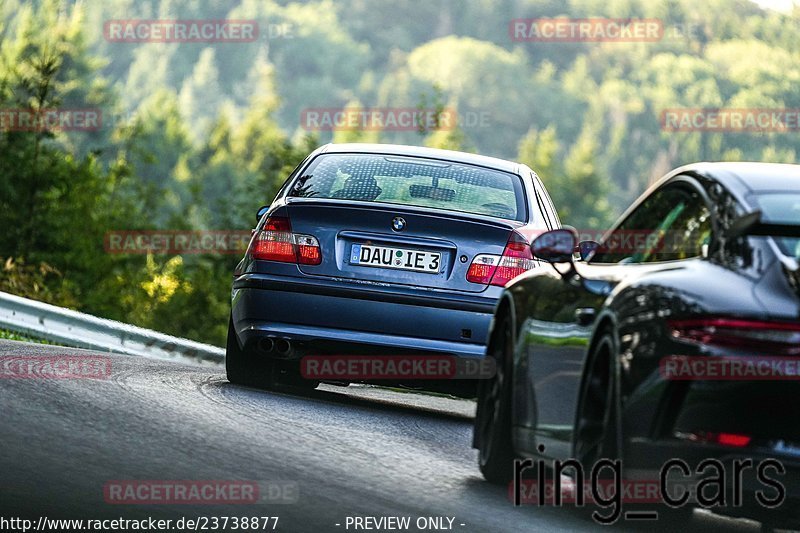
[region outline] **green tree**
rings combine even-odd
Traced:
[[[213,48],[209,47],[202,51],[190,77],[185,80],[179,94],[179,107],[184,121],[187,125],[191,138],[195,144],[199,144],[206,139],[214,117],[213,113],[221,107],[224,101],[218,80],[219,74],[215,62],[215,53]]]
[[[593,132],[587,130],[571,148],[561,164],[563,150],[558,141],[556,129],[550,126],[541,131],[532,128],[520,142],[518,154],[519,161],[529,166],[540,176],[554,203],[563,224],[571,225],[579,229],[602,232],[609,227],[613,214],[607,199],[607,179],[599,173],[595,163],[597,147]]]
[[[334,128],[332,142],[337,143],[376,143],[380,141],[381,130],[376,128],[369,127],[368,129],[354,128],[346,125],[341,128]],[[364,107],[359,100],[355,99],[349,102],[343,109],[347,117],[347,113],[356,113],[368,111],[370,109]]]

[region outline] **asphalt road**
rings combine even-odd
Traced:
[[[453,531],[474,532],[580,531],[601,529],[590,520],[568,509],[511,506],[505,489],[485,483],[476,467],[476,451],[470,447],[474,402],[367,387],[328,387],[300,396],[263,392],[228,384],[220,366],[199,366],[110,354],[110,374],[100,379],[0,379],[0,517],[101,519],[153,517],[163,519],[234,516],[279,516],[276,531],[296,532],[365,531],[348,524],[348,516],[410,516],[410,531],[418,531],[415,522],[420,517],[450,517]],[[290,488],[280,496],[287,501],[236,505],[108,503],[103,488],[123,480],[250,480],[265,486]],[[86,356],[96,352],[0,340],[0,358],[62,354]],[[758,531],[756,524],[696,513],[686,531],[717,530]],[[652,523],[618,523],[615,529],[653,531]]]

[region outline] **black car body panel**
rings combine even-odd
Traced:
[[[689,197],[687,210],[696,209],[700,216],[687,227],[689,236],[700,219],[710,237],[684,257],[652,262],[603,262],[603,245],[587,263],[574,263],[574,275],[561,275],[553,268],[532,270],[509,285],[497,306],[495,324],[504,316],[511,317],[514,334],[512,428],[513,448],[521,455],[555,461],[575,457],[577,415],[593,347],[603,332],[612,332],[619,345],[613,365],[618,373],[624,460],[627,469],[657,471],[666,460],[677,456],[696,462],[704,458],[778,458],[789,472],[783,477],[790,497],[800,497],[800,384],[797,380],[773,381],[665,380],[658,365],[668,356],[775,356],[767,348],[721,346],[677,339],[669,321],[713,317],[798,324],[800,300],[797,281],[797,259],[781,252],[774,238],[758,236],[725,237],[735,218],[759,208],[758,195],[765,192],[800,193],[800,166],[741,163],[705,163],[678,168],[649,189],[604,237],[607,242],[645,209],[654,196],[677,186]],[[748,435],[748,446],[734,448],[680,438],[704,432]]]

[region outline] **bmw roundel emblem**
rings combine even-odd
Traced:
[[[392,229],[395,231],[402,231],[406,226],[406,221],[401,217],[395,217],[392,221]]]

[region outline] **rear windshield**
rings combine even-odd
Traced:
[[[409,205],[493,216],[499,218],[525,221],[526,214],[521,179],[513,174],[469,165],[410,157],[356,154],[330,154],[318,157],[303,175],[296,180],[289,192],[289,196],[296,197],[351,200]]]
[[[756,196],[760,208],[764,216],[766,222],[778,224],[791,224],[800,226],[800,194],[787,192],[779,193],[763,193]],[[786,255],[800,259],[800,238],[786,237],[776,237],[775,240],[782,252]]]

